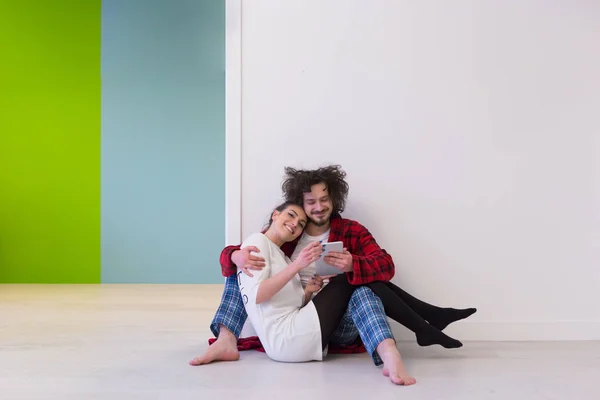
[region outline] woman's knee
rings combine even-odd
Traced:
[[[377,281],[373,281],[375,282],[366,283],[368,284],[364,285],[375,291],[378,289],[381,289],[387,286],[385,282]]]

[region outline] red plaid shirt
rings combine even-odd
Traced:
[[[354,285],[359,285],[377,281],[390,281],[395,273],[395,267],[391,256],[379,246],[367,228],[355,221],[343,218],[338,214],[333,214],[331,220],[329,242],[341,241],[353,257],[353,272],[346,273],[349,282]],[[226,247],[222,252],[220,258],[222,269],[222,275],[226,277],[237,274],[237,266],[230,260],[233,252],[240,249],[240,245]],[[287,256],[291,257],[300,238],[299,236],[295,241],[286,243],[281,248]]]

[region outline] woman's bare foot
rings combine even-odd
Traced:
[[[230,331],[223,327],[221,327],[218,338],[213,344],[209,346],[205,353],[201,356],[190,361],[189,364],[193,366],[208,364],[215,361],[236,361],[240,358],[237,346],[237,338]]]
[[[407,386],[416,383],[416,380],[406,372],[402,359],[399,352],[396,347],[395,341],[392,339],[385,339],[377,348],[378,353],[384,362],[383,375],[389,378],[391,382],[397,385],[402,385]]]

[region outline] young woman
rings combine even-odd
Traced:
[[[245,240],[242,246],[254,246],[260,250],[261,256],[265,258],[265,267],[259,271],[254,271],[252,277],[238,271],[238,282],[247,314],[268,356],[273,360],[285,362],[299,362],[323,359],[323,352],[342,318],[355,287],[349,284],[345,276],[341,275],[334,278],[322,289],[322,278],[316,277],[303,289],[298,273],[319,258],[323,250],[319,242],[315,242],[304,248],[298,258],[292,263],[280,248],[285,243],[295,240],[302,232],[307,222],[307,218],[302,206],[291,203],[284,203],[273,211],[267,230],[263,233],[254,233]],[[320,291],[312,300],[312,293]]]

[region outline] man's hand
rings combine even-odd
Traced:
[[[253,278],[253,274],[248,270],[262,270],[265,266],[264,258],[249,254],[253,252],[259,253],[260,251],[257,247],[253,246],[249,246],[233,252],[231,258],[232,262],[238,267],[247,275]]]
[[[353,259],[352,254],[348,252],[345,247],[343,252],[329,252],[327,256],[324,257],[324,261],[328,264],[338,269],[343,272],[353,272]]]

